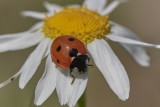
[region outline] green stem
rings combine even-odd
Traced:
[[[78,107],[86,107],[86,98],[85,91],[79,100],[78,103]]]

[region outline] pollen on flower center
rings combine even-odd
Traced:
[[[66,8],[61,11],[57,13],[56,12],[53,16],[47,17],[45,18],[43,27],[43,31],[45,34],[45,36],[53,39],[63,35],[70,35],[75,37],[82,41],[82,42],[86,44],[92,41],[96,38],[102,38],[107,34],[109,33],[110,29],[110,25],[108,21],[108,16],[102,16],[96,12],[89,10],[86,8]]]

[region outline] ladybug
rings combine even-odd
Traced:
[[[88,53],[86,48],[84,44],[78,39],[74,37],[70,36],[61,36],[57,38],[53,41],[53,42],[51,46],[51,54],[52,60],[56,65],[58,67],[64,69],[69,69],[70,73],[70,75],[71,75],[73,79],[72,84],[73,82],[75,78],[75,77],[72,73],[75,69],[80,73],[78,74],[82,74],[86,72],[87,72],[88,64],[88,63],[90,59],[88,56]]]

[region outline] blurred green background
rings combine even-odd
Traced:
[[[160,59],[160,50],[152,49],[147,49],[152,59],[151,62],[151,67],[144,68],[135,63],[131,57],[121,48],[115,43],[111,43],[114,50],[124,65],[128,74],[131,83],[131,87],[130,98],[124,102],[119,100],[117,96],[112,92],[105,80],[99,71],[95,68],[90,70],[89,75],[89,80],[87,88],[87,107],[160,107],[160,65],[159,67]],[[139,35],[144,41],[157,44],[160,43],[160,11],[160,0],[129,0],[131,1],[121,5],[110,15],[110,19],[119,23],[131,29]],[[0,34],[20,32],[26,30],[36,22],[37,20],[30,18],[24,18],[20,16],[20,11],[25,10],[46,11],[42,4],[46,0],[0,0]],[[29,83],[24,90],[18,89],[18,79],[11,84],[7,86],[0,90],[0,107],[37,107],[33,104],[34,94],[34,90],[37,83],[43,72],[45,63],[44,60],[38,69],[36,74]],[[2,53],[0,55],[0,82],[2,82],[11,76],[18,71],[26,59],[28,55],[32,52],[35,47],[19,51]],[[50,98],[40,107],[60,107],[57,96],[55,91]],[[81,4],[84,0],[48,0],[49,2],[61,4],[61,5],[78,3]]]

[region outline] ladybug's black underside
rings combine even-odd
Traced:
[[[87,62],[89,58],[87,55],[79,55],[75,57],[70,66],[70,72],[72,72],[74,68],[77,68],[79,73],[83,73],[87,72],[87,66],[88,68],[87,63]]]

